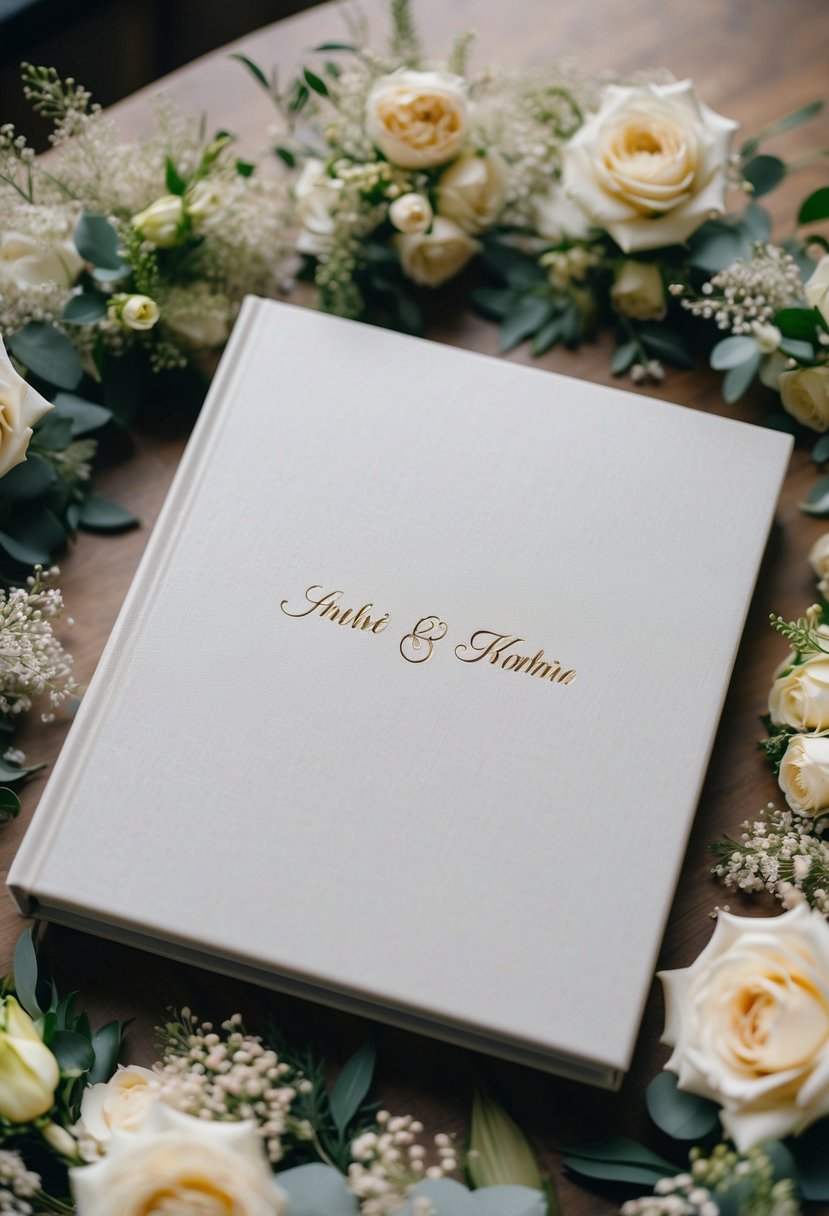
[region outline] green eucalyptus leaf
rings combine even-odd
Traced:
[[[511,287],[522,290],[547,282],[547,275],[543,267],[539,265],[538,260],[502,242],[492,241],[485,244],[482,260],[485,266]]]
[[[5,785],[11,785],[22,781],[28,776],[45,768],[45,764],[40,764],[28,767],[17,766],[4,759],[0,758],[0,781]]]
[[[492,320],[503,320],[514,306],[518,298],[515,292],[510,288],[502,288],[483,286],[471,290],[468,297],[470,305],[478,312]]]
[[[824,434],[817,441],[811,451],[811,458],[817,464],[822,464],[829,461],[829,434]]]
[[[92,292],[83,292],[70,298],[64,310],[62,318],[63,321],[81,325],[93,324],[106,316],[107,309],[104,299],[100,296]]]
[[[83,375],[80,359],[70,340],[51,325],[37,322],[29,324],[8,339],[7,344],[14,355],[31,373],[60,388],[71,390],[77,386]]]
[[[6,787],[0,786],[0,822],[7,822],[12,820],[18,816],[20,809],[20,801],[16,794],[10,789]]]
[[[759,369],[762,359],[760,350],[755,350],[754,355],[743,363],[729,369],[724,376],[722,384],[722,392],[723,398],[727,404],[733,404],[744,394]]]
[[[593,1159],[565,1157],[564,1166],[571,1171],[592,1179],[648,1186],[652,1187],[664,1177],[675,1175],[678,1167],[672,1166],[669,1175],[667,1171],[640,1165],[611,1161],[602,1161]]]
[[[778,157],[764,154],[760,154],[750,159],[742,168],[743,178],[752,186],[754,197],[760,197],[770,192],[782,181],[786,174],[786,167],[783,161]]]
[[[58,393],[54,399],[55,415],[68,418],[71,423],[72,437],[75,438],[102,427],[112,420],[112,411],[101,405],[88,401],[69,393]]]
[[[78,523],[84,530],[93,532],[116,533],[131,529],[139,525],[139,520],[120,505],[96,493],[90,493],[82,503]]]
[[[771,217],[765,209],[755,202],[749,202],[741,218],[741,226],[745,231],[752,242],[767,242],[771,235],[772,228]]]
[[[89,212],[84,212],[75,229],[74,242],[81,256],[98,269],[122,273],[128,272],[129,268],[119,253],[119,239],[117,233],[106,217]],[[61,387],[74,387],[69,385]]]
[[[676,1140],[702,1140],[720,1129],[717,1104],[706,1099],[679,1089],[676,1076],[672,1072],[663,1071],[652,1080],[646,1089],[646,1105],[651,1118],[660,1130]]]
[[[808,514],[823,517],[829,516],[829,475],[824,475],[813,485],[807,497],[806,501],[799,504],[801,510]]]
[[[531,349],[533,357],[539,357],[555,346],[562,336],[562,326],[560,318],[556,316],[538,330],[533,339]]]
[[[806,341],[790,338],[784,338],[780,343],[780,351],[788,356],[801,362],[808,362],[814,359],[815,355],[814,349],[811,343]]]
[[[582,316],[576,305],[571,303],[565,309],[560,319],[562,335],[562,340],[568,348],[575,348],[581,340],[582,334]]]
[[[276,1173],[276,1179],[278,1184],[288,1195],[290,1216],[358,1216],[359,1210],[357,1200],[348,1189],[344,1176],[334,1167],[320,1163],[311,1163]]]
[[[823,100],[819,99],[805,105],[787,115],[745,142],[741,149],[741,155],[745,158],[753,155],[763,140],[787,131],[812,119],[822,110],[824,104]]]
[[[689,240],[689,262],[695,268],[708,273],[715,273],[725,268],[739,258],[743,250],[743,241],[739,232],[732,227],[711,221],[700,228]]]
[[[72,440],[72,428],[71,421],[53,410],[41,420],[35,431],[33,438],[33,442],[38,449],[49,451],[64,451],[70,444]]]
[[[19,1003],[32,1018],[38,1018],[44,1011],[41,1006],[37,995],[38,979],[38,963],[33,938],[33,930],[29,927],[19,936],[15,949],[13,963],[14,989]]]
[[[39,433],[33,440],[34,448],[30,446],[26,459],[3,475],[0,486],[3,496],[18,501],[32,500],[47,492],[56,483],[57,475],[55,467],[37,453],[36,448],[39,444]],[[48,447],[48,443],[42,446]]]
[[[638,352],[638,348],[636,343],[631,341],[621,345],[615,350],[611,360],[611,371],[614,376],[619,376],[627,372],[636,360]]]
[[[477,1189],[471,1194],[479,1216],[548,1216],[548,1200],[543,1192],[519,1185],[499,1185]]]
[[[330,1110],[337,1130],[343,1134],[364,1100],[372,1082],[376,1060],[376,1050],[371,1040],[367,1040],[361,1047],[344,1065],[330,1094]]]
[[[807,197],[801,205],[798,215],[798,224],[818,222],[829,218],[829,187],[820,187]]]
[[[678,1171],[676,1165],[630,1138],[619,1136],[611,1136],[600,1140],[569,1146],[560,1150],[569,1158],[580,1160],[643,1166],[656,1171],[661,1171],[661,1176],[674,1176]]]
[[[820,323],[819,315],[815,309],[799,308],[791,308],[781,309],[773,319],[773,323],[778,327],[785,338],[792,339],[797,339],[808,342],[814,342],[817,328]]]
[[[65,1029],[56,1031],[51,1041],[50,1048],[58,1062],[62,1075],[69,1077],[80,1077],[92,1067],[95,1061],[95,1054],[91,1043],[85,1036],[74,1031]]]
[[[689,369],[693,368],[693,356],[684,338],[678,333],[656,323],[647,323],[639,327],[638,332],[639,337],[648,354],[653,358],[661,360],[676,368]]]
[[[747,361],[757,352],[757,343],[753,337],[743,336],[731,336],[723,339],[717,343],[711,351],[710,366],[717,370],[724,370],[735,367]]]
[[[522,298],[502,322],[500,334],[500,351],[504,353],[514,348],[550,321],[553,316],[553,309],[548,299],[535,295],[527,295]]]
[[[121,1047],[123,1034],[122,1024],[118,1021],[111,1021],[95,1031],[92,1037],[92,1045],[95,1057],[93,1065],[89,1071],[88,1084],[94,1084],[100,1082],[106,1082],[115,1072]]]
[[[48,565],[51,561],[51,554],[50,550],[35,546],[25,541],[0,531],[0,548],[14,561],[24,566]]]

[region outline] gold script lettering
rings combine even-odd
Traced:
[[[475,663],[487,659],[490,665],[497,666],[506,671],[520,672],[554,683],[569,685],[576,680],[576,669],[563,671],[557,658],[546,662],[543,649],[537,651],[533,656],[523,655],[514,649],[525,640],[517,635],[503,634],[485,630],[480,630],[473,633],[469,641],[455,647],[454,653],[463,663]]]
[[[322,585],[313,585],[305,591],[305,599],[308,606],[296,611],[288,607],[289,599],[282,600],[279,607],[286,615],[296,618],[306,617],[316,612],[323,618],[339,624],[363,631],[369,631],[376,635],[382,633],[389,623],[389,614],[384,614],[373,620],[371,614],[374,610],[373,602],[363,604],[356,612],[351,608],[339,607],[339,602],[344,594],[342,590],[325,591]]]

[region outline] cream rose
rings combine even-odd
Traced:
[[[151,1070],[138,1066],[120,1067],[108,1082],[92,1085],[84,1091],[81,1102],[79,1135],[90,1137],[100,1148],[105,1149],[114,1133],[133,1133],[138,1131],[158,1099],[159,1084],[158,1077]]]
[[[829,1112],[829,925],[821,914],[804,904],[773,918],[743,918],[720,912],[712,939],[691,967],[659,974],[665,990],[666,1020],[663,1041],[675,1048],[665,1067],[678,1075],[680,1088],[720,1102],[723,1127],[742,1153],[764,1141],[798,1133]]]
[[[297,216],[302,226],[297,242],[297,248],[300,253],[317,256],[327,251],[331,244],[334,228],[332,209],[342,184],[326,174],[323,162],[310,157],[305,163],[294,187],[294,194]]]
[[[829,737],[795,735],[790,740],[779,770],[779,784],[789,806],[794,811],[804,815],[817,816],[829,808]]]
[[[72,287],[83,269],[84,263],[71,239],[40,240],[30,235],[8,230],[0,235],[0,273],[4,279],[11,282],[19,291],[24,292],[30,287],[52,282],[66,288]]]
[[[818,309],[824,319],[829,325],[829,254],[824,254],[817,264],[809,279],[805,284],[804,291],[807,301],[812,308]]]
[[[560,184],[555,184],[535,200],[533,207],[535,229],[538,235],[557,244],[567,241],[582,240],[588,237],[590,230],[590,224],[581,208],[565,193]]]
[[[12,1123],[20,1124],[27,1123],[48,1111],[54,1104],[54,1095],[60,1079],[59,1067],[56,1058],[43,1042],[31,1019],[12,995],[0,1000],[0,1115]]]
[[[438,213],[454,220],[467,232],[474,235],[492,227],[498,219],[506,200],[508,170],[505,160],[496,152],[491,150],[481,154],[471,151],[464,152],[442,172],[436,186],[437,205]]]
[[[217,348],[226,342],[231,328],[232,312],[231,306],[226,297],[212,293],[206,285],[203,290],[181,290],[173,289],[163,298],[162,325],[172,338],[183,346],[196,350],[207,350]]]
[[[432,222],[433,212],[430,202],[425,196],[411,192],[403,195],[393,201],[389,208],[389,220],[396,229],[405,234],[418,234],[427,231]]]
[[[784,408],[794,417],[808,427],[819,432],[825,432],[829,427],[829,365],[781,372],[778,385]]]
[[[820,579],[829,578],[829,531],[818,538],[813,545],[809,554],[809,561],[816,576]]]
[[[403,69],[377,80],[369,93],[366,103],[366,129],[370,139],[392,164],[405,168],[427,168],[443,165],[458,154],[468,132],[468,108],[464,81],[461,77],[441,72],[425,72]]]
[[[158,1102],[137,1132],[131,1135],[116,1134],[112,1138],[107,1156],[99,1162],[70,1170],[70,1179],[78,1216],[144,1216],[148,1213],[195,1213],[206,1216],[283,1216],[287,1208],[286,1196],[275,1181],[254,1123],[207,1122],[171,1109]]]
[[[181,196],[168,195],[160,198],[144,210],[132,217],[131,223],[140,233],[144,239],[159,248],[173,247],[181,242],[185,229],[185,213],[184,202]]]
[[[620,314],[637,320],[662,319],[666,313],[666,301],[661,272],[657,264],[626,260],[617,267],[614,283],[611,289],[611,298],[616,309]]]
[[[145,331],[153,328],[160,318],[160,311],[158,305],[151,298],[144,295],[131,295],[116,298],[109,307],[126,327],[138,331]]]
[[[818,654],[797,666],[785,668],[775,679],[769,695],[769,713],[774,724],[790,726],[801,731],[821,731],[829,728],[829,654]]]
[[[0,477],[25,459],[34,423],[49,410],[54,407],[17,373],[0,338]]]
[[[430,233],[398,236],[393,239],[399,255],[403,271],[415,283],[436,288],[458,273],[481,248],[480,243],[473,239],[455,221],[436,215]]]
[[[626,253],[683,242],[710,216],[723,213],[731,139],[738,124],[714,112],[696,98],[692,81],[664,85],[608,86],[601,106],[564,147],[563,185],[593,225],[605,229]]]

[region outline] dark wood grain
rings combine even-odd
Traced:
[[[752,131],[823,93],[829,16],[822,0],[590,0],[517,0],[510,4],[464,0],[415,0],[427,44],[440,53],[460,26],[479,31],[474,60],[541,64],[556,56],[576,54],[590,70],[631,71],[660,65],[694,79],[707,103]],[[805,556],[825,526],[797,510],[815,474],[806,452],[794,456],[758,584],[661,954],[661,967],[689,965],[710,936],[713,906],[725,903],[759,915],[772,909],[762,899],[743,907],[710,879],[707,844],[774,798],[776,787],[754,745],[769,683],[782,646],[766,625],[769,610],[795,615],[811,601],[813,588]],[[484,1076],[497,1085],[530,1134],[547,1167],[561,1173],[552,1146],[615,1131],[646,1138],[658,1150],[666,1147],[649,1127],[641,1091],[660,1065],[661,997],[654,982],[631,1072],[620,1093],[610,1095],[384,1028],[378,1028],[383,1104],[421,1117],[429,1129],[465,1133],[471,1089]],[[251,1024],[269,1009],[290,1035],[309,1040],[336,1067],[364,1036],[366,1025],[359,1020],[56,928],[49,933],[48,948],[59,978],[79,989],[97,1017],[133,1016],[126,1055],[138,1063],[152,1058],[152,1028],[168,1005],[185,1002],[208,1017],[240,1009]],[[142,530],[120,538],[81,536],[64,562],[62,584],[75,625],[70,641],[81,682],[89,681],[184,446],[184,433],[138,437],[133,458],[104,472],[101,489],[116,497],[145,521]],[[218,52],[170,77],[164,84],[186,110],[206,110],[209,124],[238,131],[248,152],[264,149],[271,113],[266,100],[225,52]],[[341,34],[341,18],[334,6],[325,5],[244,39],[234,47],[265,64],[280,63],[283,79],[315,42]],[[718,378],[703,370],[671,374],[655,396],[756,422],[769,411],[773,399],[761,389],[730,410],[720,400]],[[441,303],[430,320],[429,338],[495,355],[496,330],[455,305]],[[538,362],[541,366],[607,384],[609,341],[601,339],[576,353],[554,352]],[[826,179],[825,167],[814,166],[785,182],[770,203],[780,235],[789,230],[798,200]],[[610,1213],[618,1209],[608,1193],[589,1192],[558,1176],[564,1216]],[[68,725],[59,721],[47,727],[29,726],[23,743],[32,761],[53,761]],[[23,815],[0,838],[3,869],[7,868],[42,789],[41,776],[25,789]],[[135,136],[151,126],[146,90],[115,108],[126,135]],[[785,137],[787,160],[829,143],[824,119]],[[0,912],[1,967],[7,967],[22,922],[6,903]],[[602,900],[611,858],[596,857],[594,898]],[[385,28],[383,0],[363,4],[378,32]],[[550,925],[551,941],[570,927]],[[624,907],[608,908],[608,916],[624,915]],[[523,349],[508,358],[529,362]]]

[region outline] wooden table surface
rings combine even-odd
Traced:
[[[748,134],[825,92],[829,15],[823,0],[584,0],[516,0],[509,4],[468,0],[414,0],[427,46],[440,55],[461,27],[478,31],[473,66],[493,61],[540,64],[560,55],[576,54],[591,71],[668,67],[678,78],[692,77],[709,106],[740,121]],[[757,811],[776,795],[776,784],[755,746],[771,673],[784,647],[766,625],[770,610],[795,616],[813,600],[813,586],[806,559],[810,546],[827,526],[802,514],[797,508],[815,475],[807,451],[795,452],[757,587],[660,958],[662,968],[689,965],[709,938],[715,904],[760,915],[778,910],[769,898],[740,903],[712,880],[707,844]],[[497,1086],[558,1182],[564,1216],[616,1212],[610,1191],[587,1191],[562,1175],[553,1146],[607,1133],[632,1134],[665,1151],[644,1110],[643,1088],[663,1063],[661,993],[654,982],[631,1073],[618,1094],[608,1094],[385,1028],[376,1029],[380,1056],[377,1095],[388,1108],[420,1116],[430,1132],[445,1130],[465,1136],[471,1089],[484,1075]],[[186,1003],[208,1018],[240,1010],[251,1025],[268,1008],[293,1040],[308,1041],[335,1067],[364,1039],[366,1022],[58,928],[47,937],[48,953],[63,989],[78,988],[96,1018],[133,1017],[124,1058],[145,1064],[152,1059],[153,1029],[168,1006]],[[62,562],[61,584],[75,625],[68,640],[82,685],[92,675],[178,461],[185,434],[138,435],[133,458],[104,470],[98,485],[142,518],[143,528],[120,538],[81,536]],[[247,152],[265,149],[269,103],[224,49],[193,64],[163,82],[187,112],[207,112],[208,126],[239,132]],[[343,36],[342,16],[328,3],[242,40],[236,47],[264,65],[280,63],[282,80],[317,41]],[[724,407],[714,373],[671,371],[654,396],[755,422],[770,412],[772,396],[760,388],[734,408]],[[436,303],[428,338],[497,355],[497,329],[459,307]],[[574,353],[556,350],[537,364],[599,383],[613,383],[608,371],[609,339],[603,338]],[[789,178],[770,200],[779,236],[790,230],[798,201],[826,180],[826,161]],[[53,762],[69,725],[27,726],[22,742],[31,762]],[[0,832],[0,862],[6,870],[36,804],[45,779],[40,775],[25,788],[21,818]],[[829,143],[826,120],[821,118],[768,147],[792,159]],[[115,108],[126,137],[151,129],[151,87]],[[7,971],[22,922],[5,900],[0,907],[0,968]],[[386,31],[384,0],[363,0],[377,34]],[[597,857],[594,898],[602,899],[603,859]],[[507,357],[528,363],[524,348]],[[551,941],[568,926],[551,926]],[[677,690],[677,713],[682,714],[682,689]],[[228,832],[236,829],[229,809]]]

